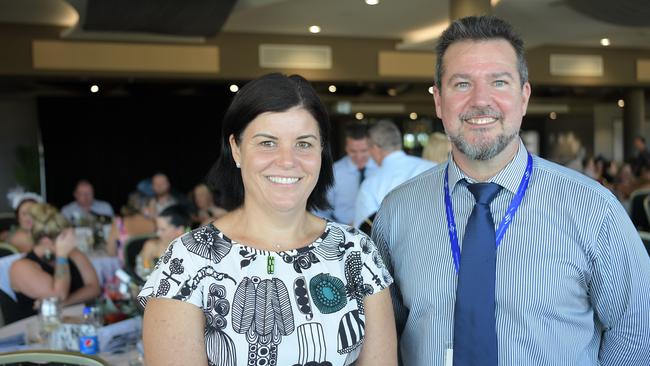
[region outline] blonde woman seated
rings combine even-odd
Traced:
[[[449,154],[451,150],[451,144],[449,138],[444,134],[439,132],[435,132],[430,134],[426,145],[423,149],[422,154],[422,158],[433,162],[437,164],[447,161]]]
[[[142,249],[139,254],[142,260],[144,270],[150,271],[172,241],[186,232],[190,225],[190,216],[186,209],[180,205],[173,205],[162,210],[155,220],[156,224],[156,231],[157,237],[146,241]]]
[[[83,253],[76,249],[76,238],[69,222],[51,204],[34,204],[29,211],[33,221],[32,236],[35,244],[32,250],[23,258],[16,261],[10,269],[10,284],[16,294],[17,302],[9,314],[4,314],[6,321],[8,316],[11,322],[36,314],[35,302],[50,297],[58,297],[63,305],[79,303],[97,298],[100,294],[100,287],[97,275],[90,261]]]
[[[222,150],[214,172],[218,180],[214,183],[224,194],[223,206],[230,211],[215,222],[185,234],[173,241],[137,298],[145,308],[143,332],[146,365],[316,365],[344,366],[356,361],[357,366],[393,366],[397,364],[395,325],[388,286],[393,281],[371,239],[351,226],[326,221],[312,214],[311,210],[328,208],[326,193],[333,182],[332,159],[329,143],[330,125],[326,110],[311,85],[303,77],[269,74],[247,83],[235,96],[222,122]]]
[[[113,220],[112,226],[107,241],[106,251],[109,256],[123,256],[122,247],[130,237],[134,236],[155,233],[155,224],[153,218],[147,212],[147,200],[138,193],[131,193],[126,204],[121,210],[121,216],[116,216]]]

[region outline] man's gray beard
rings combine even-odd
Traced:
[[[482,143],[484,144],[473,145],[469,144],[460,134],[456,136],[449,135],[450,140],[458,150],[473,160],[478,160],[482,161],[489,160],[493,158],[504,150],[508,144],[517,136],[516,132],[510,135],[499,135],[497,138],[495,143],[488,144]]]

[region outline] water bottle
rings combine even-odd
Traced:
[[[95,355],[99,353],[98,330],[98,321],[96,318],[97,315],[95,309],[91,306],[85,306],[83,312],[84,321],[81,327],[81,331],[79,341],[79,350],[81,354]]]

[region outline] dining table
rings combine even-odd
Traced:
[[[112,366],[133,366],[144,365],[141,336],[142,318],[137,316],[114,324],[103,326],[98,329],[98,335],[100,351],[98,356]],[[52,349],[51,345],[39,336],[40,327],[38,314],[0,328],[0,354],[13,351],[43,349]],[[66,319],[81,319],[84,307],[82,303],[62,308],[61,314],[62,322],[65,324]],[[128,338],[133,342],[116,346],[116,340]],[[138,335],[136,339],[132,338],[133,332]],[[128,333],[131,337],[125,337]]]

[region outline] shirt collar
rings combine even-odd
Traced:
[[[519,145],[517,153],[511,161],[499,172],[493,177],[488,180],[488,182],[496,183],[515,194],[517,192],[518,188],[526,169],[528,152],[520,138],[519,141]],[[474,183],[475,181],[463,172],[454,161],[451,154],[448,161],[449,171],[449,182],[450,190],[453,191],[457,183],[463,180],[465,180],[470,183]]]
[[[391,164],[391,162],[399,160],[401,158],[407,154],[402,150],[398,150],[393,152],[392,152],[386,156],[384,158],[382,162],[382,166],[385,166]]]

